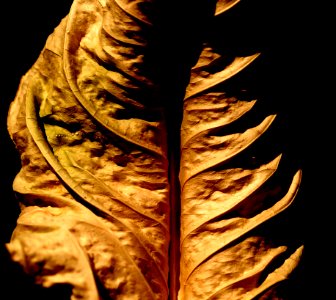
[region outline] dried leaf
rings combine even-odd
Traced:
[[[21,196],[22,212],[8,248],[13,257],[37,283],[47,287],[57,284],[72,285],[72,299],[101,299],[103,294],[112,299],[168,299],[168,252],[170,237],[170,214],[167,151],[165,137],[166,132],[162,104],[157,101],[156,83],[152,74],[152,66],[144,62],[144,54],[152,38],[150,4],[143,6],[143,1],[104,1],[100,2],[79,0],[74,2],[69,13],[49,37],[46,44],[37,61],[22,79],[18,93],[10,108],[8,120],[9,132],[22,156],[22,168],[14,183],[14,190]]]
[[[262,56],[257,53],[253,55],[235,57],[223,47],[215,47],[220,42],[207,37],[211,35],[225,39],[225,33],[215,35],[216,28],[210,26],[204,34],[206,42],[203,46],[199,59],[191,71],[190,81],[185,93],[181,134],[181,156],[179,177],[181,188],[180,285],[178,300],[222,299],[235,300],[256,299],[262,295],[267,299],[280,299],[274,294],[266,294],[281,282],[288,279],[299,264],[303,249],[303,245],[293,246],[284,239],[277,243],[272,243],[270,224],[272,219],[280,219],[278,226],[286,221],[277,216],[290,207],[298,192],[301,179],[301,170],[290,171],[282,166],[286,163],[282,153],[266,152],[272,142],[269,131],[274,131],[277,115],[262,107],[264,99],[260,99],[244,86],[242,81],[232,80],[249,68],[249,74],[255,74],[254,66]],[[220,28],[218,15],[239,1],[218,1],[213,23]],[[284,185],[283,176],[288,178]],[[280,265],[277,269],[272,265]]]
[[[284,236],[274,237],[273,229],[282,230],[286,221],[284,213],[290,210],[299,190],[302,173],[300,169],[286,165],[286,154],[278,141],[278,112],[265,105],[266,100],[252,88],[254,80],[247,75],[248,84],[238,80],[247,69],[253,77],[258,71],[258,62],[264,58],[259,51],[229,52],[230,45],[224,46],[226,36],[222,22],[227,11],[238,4],[240,0],[221,0],[193,7],[184,17],[192,22],[181,29],[183,41],[178,45],[173,30],[169,41],[185,62],[163,77],[161,68],[169,68],[156,53],[162,51],[160,29],[168,25],[158,23],[161,8],[154,0],[74,0],[69,12],[49,37],[36,62],[22,78],[15,98],[8,111],[8,131],[21,157],[22,167],[12,184],[22,210],[7,248],[11,256],[37,284],[47,288],[57,285],[71,286],[71,300],[135,299],[176,300],[226,299],[230,300],[279,299],[274,289],[290,277],[299,265],[304,250],[300,242],[289,242]],[[180,136],[180,158],[173,157],[168,138],[174,120],[166,121],[168,101],[179,101],[183,111]],[[190,74],[188,83],[177,81],[173,89],[185,92],[183,99],[167,99],[169,83],[160,81],[174,76],[178,72]],[[204,22],[204,31],[197,37],[196,22]],[[174,199],[177,188],[181,188],[180,199]],[[214,12],[210,19],[205,18],[209,11]],[[176,172],[179,176],[180,186],[175,181]]]

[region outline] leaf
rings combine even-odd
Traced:
[[[236,169],[225,169],[221,171],[211,171],[205,172],[187,181],[182,191],[182,207],[181,216],[182,220],[181,229],[181,239],[182,243],[186,237],[203,224],[223,215],[227,214],[236,209],[242,202],[247,200],[257,193],[259,188],[264,185],[266,181],[270,179],[276,171],[281,157],[277,157],[271,162],[252,170],[238,168]],[[198,189],[193,188],[197,185]]]
[[[290,213],[300,189],[302,171],[288,159],[282,117],[275,102],[278,91],[273,91],[259,78],[268,56],[263,53],[265,47],[246,47],[236,24],[225,24],[226,13],[235,6],[237,22],[244,25],[238,0],[220,0],[208,3],[184,2],[173,8],[151,0],[74,0],[69,12],[50,35],[36,62],[21,79],[16,96],[8,112],[8,131],[21,157],[22,167],[12,185],[20,203],[21,212],[7,248],[12,258],[38,285],[47,288],[57,285],[70,286],[70,299],[106,300],[111,299],[179,300],[224,299],[234,300],[265,299],[278,299],[277,288],[299,267],[304,247],[291,232]],[[258,42],[251,23],[247,26],[245,34]],[[180,126],[180,154],[174,147],[178,144],[174,130]],[[177,111],[169,111],[175,104],[179,103]],[[177,124],[181,107],[182,122]],[[164,16],[162,8],[169,9]]]
[[[218,0],[216,4],[216,6],[215,15],[219,15],[225,12],[230,9],[238,3],[241,1],[239,0]]]
[[[47,287],[57,284],[73,286],[71,299],[131,298],[146,299],[168,299],[168,275],[170,230],[169,226],[170,220],[168,167],[165,136],[166,132],[162,103],[152,104],[156,96],[156,84],[152,72],[152,66],[145,63],[144,56],[152,39],[150,6],[143,7],[143,2],[113,1],[102,2],[75,0],[68,14],[49,37],[45,46],[36,62],[23,78],[17,95],[9,111],[8,128],[15,144],[23,157],[21,170],[15,180],[14,189],[20,196],[22,213],[8,248],[37,283]],[[20,254],[15,254],[19,244],[26,245]],[[58,250],[56,245],[62,237],[65,245]],[[35,268],[42,268],[41,272],[33,273]],[[77,258],[67,262],[67,256]],[[19,120],[15,118],[16,114],[23,115]]]
[[[257,62],[265,58],[259,53],[236,56],[224,46],[226,34],[221,23],[224,19],[220,14],[235,5],[239,1],[218,1],[214,15],[209,26],[204,29],[204,42],[197,61],[190,71],[190,81],[185,93],[181,129],[181,156],[179,178],[181,187],[180,286],[177,299],[182,300],[218,299],[239,300],[256,299],[263,296],[267,299],[279,299],[277,295],[266,294],[284,281],[289,279],[293,271],[298,267],[303,248],[300,244],[294,246],[282,236],[273,244],[272,230],[286,232],[290,237],[283,211],[288,211],[299,191],[302,170],[287,167],[286,154],[281,153],[281,137],[276,132],[278,116],[277,112],[267,109],[264,101],[273,101],[265,96],[265,86],[261,85],[264,90],[260,91],[255,78],[261,71]]]

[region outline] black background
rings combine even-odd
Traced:
[[[279,92],[290,109],[288,113],[291,140],[300,155],[304,172],[303,189],[306,205],[299,222],[303,222],[306,229],[307,254],[305,271],[308,283],[302,290],[302,297],[295,299],[306,299],[305,293],[313,299],[331,299],[335,285],[330,278],[329,271],[333,269],[334,261],[331,241],[336,237],[333,212],[333,203],[336,199],[330,188],[333,180],[333,165],[329,148],[334,148],[332,126],[333,120],[329,118],[336,97],[331,94],[327,94],[320,83],[324,71],[318,67],[320,63],[328,63],[328,57],[324,57],[319,48],[323,46],[320,34],[325,28],[320,23],[324,21],[314,9],[307,8],[308,3],[300,4],[284,7],[284,3],[275,3],[269,0],[264,12],[258,14],[258,18],[254,20],[263,32],[262,38],[271,36],[272,49],[277,68],[272,80],[277,79],[280,87],[283,82],[287,86]],[[29,280],[23,279],[17,280],[19,275],[7,260],[3,245],[8,242],[19,212],[19,208],[12,190],[12,183],[15,175],[20,169],[19,157],[8,135],[6,121],[9,104],[14,98],[21,77],[34,63],[43,47],[48,36],[69,11],[72,1],[68,0],[48,1],[6,1],[1,7],[1,25],[0,116],[0,248],[0,272],[4,279],[1,284],[3,291],[13,294],[3,298],[0,292],[0,299],[19,299],[29,292]],[[53,296],[42,295],[40,299],[62,299],[55,291]],[[234,24],[243,28],[251,24]],[[332,123],[326,126],[325,117]],[[17,281],[21,284],[16,286]]]

